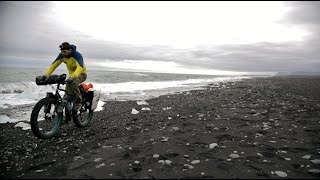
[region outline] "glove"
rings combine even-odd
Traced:
[[[41,79],[42,81],[46,81],[48,78],[48,76],[47,75],[43,75]]]
[[[67,83],[71,83],[76,79],[74,77],[70,77],[66,80]]]

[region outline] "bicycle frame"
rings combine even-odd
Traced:
[[[65,91],[67,90],[60,88],[60,86],[61,84],[65,84],[67,82],[63,82],[63,83],[59,83],[58,82],[57,87],[55,91],[55,95],[53,92],[47,92],[47,96],[45,97],[51,97],[56,99],[57,101],[57,105],[58,103],[60,104],[61,102],[62,108],[63,110],[64,104],[62,102],[63,98],[61,96],[59,92],[62,91],[66,92]],[[50,112],[51,108],[51,106],[47,106],[49,107],[45,108],[45,113],[46,113]]]

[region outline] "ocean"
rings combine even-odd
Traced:
[[[91,82],[96,90],[101,91],[101,102],[99,102],[99,106],[103,105],[105,101],[115,100],[119,101],[134,100],[144,100],[165,94],[178,93],[182,91],[194,89],[201,89],[205,84],[214,83],[218,84],[225,81],[231,81],[240,80],[244,78],[252,78],[249,76],[227,76],[205,75],[160,73],[140,72],[110,71],[96,70],[88,69],[87,72],[88,76],[86,82]],[[0,67],[0,123],[14,122],[22,119],[26,117],[17,116],[6,113],[6,109],[10,110],[25,107],[30,107],[28,108],[24,108],[25,113],[19,112],[19,114],[29,115],[31,112],[31,108],[36,102],[45,97],[46,92],[53,92],[56,86],[54,85],[39,86],[35,84],[35,80],[36,76],[42,75],[46,69],[32,68],[26,68]],[[60,65],[53,74],[60,74],[67,73],[66,67]],[[8,116],[15,116],[14,120]],[[103,108],[99,107],[99,111]]]

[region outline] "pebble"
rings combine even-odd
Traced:
[[[201,172],[201,175],[205,175],[205,173],[203,172]]]
[[[309,173],[320,174],[320,170],[318,169],[312,169],[308,170]]]
[[[164,160],[159,160],[158,163],[164,163]]]
[[[164,110],[168,110],[173,108],[171,107],[166,107],[162,108]]]
[[[152,172],[152,169],[148,169],[149,172]]]
[[[191,161],[191,164],[196,164],[200,163],[200,160],[195,160]]]
[[[45,171],[42,169],[38,170],[36,170],[33,172],[39,173]]]
[[[194,167],[193,166],[188,164],[184,164],[184,168],[185,167],[189,169],[193,169]]]
[[[159,154],[155,154],[154,153],[153,158],[159,158]]]
[[[191,145],[189,144],[191,143],[186,143],[187,146]]]
[[[165,160],[164,163],[168,165],[171,165],[172,161],[168,160]]]
[[[102,158],[96,158],[95,157],[94,162],[98,162],[102,160]]]
[[[218,144],[216,143],[212,143],[209,145],[209,149],[212,149],[218,146]]]
[[[74,157],[74,159],[75,161],[79,159],[82,159],[80,160],[85,159],[81,156],[78,156]]]
[[[177,127],[172,127],[172,129],[176,131],[180,129]]]
[[[100,168],[106,165],[104,164],[106,163],[103,163],[98,165],[97,164],[96,168]]]
[[[314,159],[309,161],[313,162],[312,163],[316,164],[320,164],[320,159]]]
[[[290,158],[284,158],[285,160],[290,161],[292,159]]]
[[[169,138],[165,137],[162,137],[164,138],[160,141],[164,142],[168,141]]]
[[[188,155],[184,155],[184,158],[190,158],[190,156]]]
[[[277,176],[282,177],[287,177],[287,174],[284,172],[280,171],[276,171],[274,172]]]
[[[311,159],[311,155],[306,155],[302,156],[303,159],[307,159],[307,160]]]
[[[230,161],[232,160],[229,158],[225,160]]]
[[[241,157],[237,154],[230,154],[229,157],[232,158],[238,158]]]
[[[140,164],[140,162],[136,160],[136,161],[133,162],[136,164]]]

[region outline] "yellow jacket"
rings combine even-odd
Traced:
[[[50,76],[55,69],[63,62],[65,63],[69,73],[69,77],[73,77],[77,78],[80,74],[87,74],[86,69],[86,67],[83,61],[82,55],[78,52],[76,50],[76,46],[72,45],[71,44],[72,49],[72,53],[70,58],[64,58],[61,53],[58,56],[55,60],[48,68],[45,73],[45,75]]]

